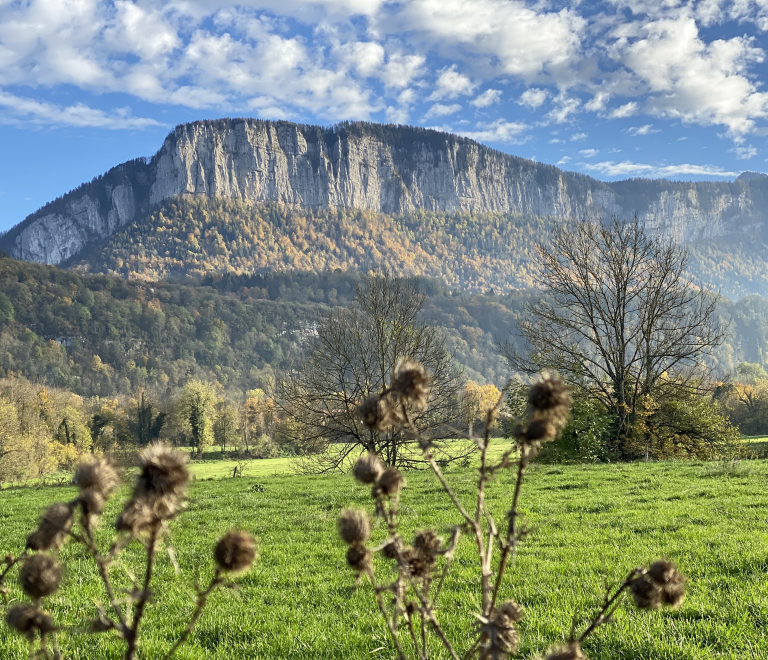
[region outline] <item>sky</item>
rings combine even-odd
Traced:
[[[731,180],[745,170],[768,171],[768,0],[571,0],[240,0],[0,0],[0,231],[6,230],[47,202],[127,159],[155,154],[174,125],[199,119],[244,116],[328,125],[344,120],[362,120],[433,127],[467,136],[503,151],[607,180],[640,177],[685,180]]]

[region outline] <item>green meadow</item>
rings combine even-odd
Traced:
[[[768,489],[768,461],[756,460],[733,463],[671,462],[584,466],[533,465],[524,484],[522,507],[530,532],[508,577],[504,594],[525,606],[520,657],[531,658],[565,637],[574,618],[581,628],[602,597],[606,583],[619,581],[634,567],[664,557],[674,560],[688,577],[688,596],[679,611],[636,611],[628,601],[609,624],[590,638],[584,649],[592,660],[676,660],[768,658]],[[180,633],[191,613],[195,580],[206,581],[212,574],[212,548],[219,535],[233,527],[245,528],[257,538],[260,557],[251,572],[236,579],[237,589],[216,592],[179,658],[244,659],[304,658],[394,658],[394,653],[367,582],[357,585],[344,560],[345,548],[336,536],[335,521],[341,507],[372,507],[368,490],[346,475],[304,476],[293,473],[287,458],[249,462],[244,477],[231,478],[235,462],[208,460],[191,465],[197,479],[191,490],[188,511],[172,524],[171,537],[180,570],[177,575],[168,553],[160,556],[154,598],[144,623],[142,659],[160,659]],[[79,545],[67,545],[61,553],[67,569],[64,587],[46,603],[66,632],[59,637],[64,658],[97,660],[121,657],[122,646],[112,632],[99,636],[81,634],[105,597],[93,566]],[[479,596],[472,542],[464,537],[441,598],[439,616],[449,636],[466,649]],[[0,553],[18,553],[44,506],[74,496],[72,487],[42,487],[0,490]],[[430,526],[446,537],[460,518],[427,472],[409,472],[401,500],[402,527],[406,536]],[[132,548],[112,568],[120,587],[131,589],[131,575],[141,577],[138,549]],[[498,518],[509,504],[513,475],[505,473],[492,485],[489,501]],[[0,628],[0,659],[26,658],[27,643],[4,627]],[[446,474],[465,501],[470,501],[475,485],[471,468],[450,468]],[[106,543],[122,497],[115,497],[103,520],[101,534]],[[20,591],[11,580],[10,601],[20,599]],[[373,543],[385,537],[383,528],[375,527]]]

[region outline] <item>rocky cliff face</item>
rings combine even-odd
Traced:
[[[630,215],[636,212],[654,230],[682,242],[746,231],[762,225],[768,213],[768,177],[746,177],[733,183],[683,183],[637,180],[608,184],[580,175],[498,152],[461,137],[422,129],[354,123],[328,129],[282,122],[242,119],[195,122],[175,128],[153,159],[128,162],[46,206],[19,224],[0,240],[0,248],[17,258],[58,265],[126,224],[146,215],[154,206],[178,195],[203,195],[236,199],[252,203],[280,203],[292,208],[352,208],[403,214],[418,209],[439,211],[508,212],[564,217],[590,213]]]

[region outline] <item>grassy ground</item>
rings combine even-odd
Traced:
[[[526,606],[527,615],[521,624],[521,657],[529,658],[567,635],[574,613],[582,624],[602,594],[604,582],[620,580],[631,568],[663,556],[675,560],[690,580],[688,597],[679,611],[642,612],[622,607],[613,624],[600,630],[585,647],[591,660],[700,660],[712,658],[745,659],[768,657],[768,534],[766,530],[768,461],[743,461],[739,463],[660,463],[589,466],[534,466],[524,488],[523,509],[532,531],[509,578],[505,594]],[[180,631],[192,608],[190,598],[197,571],[203,581],[211,575],[211,550],[217,536],[233,526],[244,527],[257,537],[261,556],[254,570],[238,580],[240,589],[214,594],[189,643],[177,656],[182,659],[393,658],[393,653],[368,584],[353,588],[354,577],[344,564],[344,549],[336,537],[335,519],[342,506],[371,506],[367,491],[347,476],[310,477],[279,473],[290,466],[281,458],[242,478],[207,480],[231,472],[232,465],[204,462],[192,466],[199,477],[192,490],[189,511],[173,524],[172,535],[182,572],[176,577],[168,556],[160,558],[155,599],[147,615],[142,659],[160,658]],[[95,571],[78,546],[67,546],[62,552],[67,568],[65,587],[48,602],[58,621],[69,626],[84,626],[103,597]],[[73,496],[71,487],[0,491],[0,553],[18,551],[44,505]],[[465,538],[444,592],[439,615],[452,638],[461,640],[473,624],[472,612],[478,596],[471,542]],[[411,473],[401,501],[405,533],[431,525],[445,535],[458,518],[428,473]],[[66,659],[118,658],[121,646],[113,636],[88,637],[71,633],[62,638]],[[0,626],[0,658],[26,658],[26,643]],[[509,500],[512,475],[503,475],[492,489],[490,504],[499,513]],[[447,474],[466,500],[474,485],[468,469],[452,469]],[[127,571],[139,572],[137,552],[129,553],[114,571],[123,587],[128,587]],[[114,520],[120,504],[114,501],[105,519]],[[376,528],[374,539],[383,538],[383,530]],[[10,597],[20,597],[15,586]]]

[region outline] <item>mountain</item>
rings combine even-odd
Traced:
[[[458,244],[469,254],[476,250],[450,227],[495,223],[500,226],[499,238],[505,238],[505,224],[516,223],[524,234],[527,219],[561,219],[591,213],[638,217],[656,233],[683,242],[705,241],[705,253],[717,252],[721,239],[761,236],[768,212],[768,176],[748,172],[733,182],[679,182],[637,179],[608,183],[494,150],[466,138],[427,129],[364,123],[345,123],[330,128],[250,119],[226,119],[183,124],[170,133],[159,151],[151,159],[138,159],[123,164],[41,208],[0,238],[0,248],[15,258],[49,264],[81,262],[85,268],[98,268],[90,259],[96,250],[108,261],[109,237],[131,228],[144,233],[155,230],[163,208],[188,196],[212,203],[233,202],[243,208],[271,207],[271,225],[277,227],[299,216],[332,218],[334,213],[355,217],[355,213],[380,214],[405,228],[388,234],[395,243],[409,234],[417,239],[427,234],[428,226],[419,225],[419,219],[449,215],[457,220],[447,223],[447,238],[431,256],[440,261],[440,250],[450,255]],[[505,283],[501,273],[508,265],[502,260],[487,267],[495,271],[474,281]],[[250,265],[244,258],[234,271],[282,268],[278,261],[256,266],[261,252]],[[459,265],[443,280],[472,286]],[[357,267],[370,253],[344,262]],[[159,244],[152,249],[164,257],[169,245]],[[373,256],[382,251],[375,235]]]

